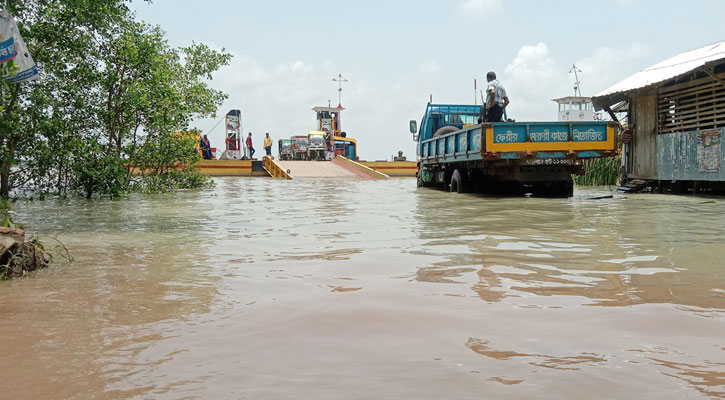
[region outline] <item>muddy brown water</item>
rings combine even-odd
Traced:
[[[155,398],[284,399],[398,398],[451,399],[509,398],[576,399],[634,398],[643,399],[717,398],[725,396],[725,200],[689,196],[631,195],[595,201],[588,198],[609,193],[604,189],[577,189],[572,199],[491,198],[415,188],[414,180],[371,181],[238,179],[222,178],[215,189],[112,201],[61,201],[16,204],[17,218],[33,229],[58,236],[78,261],[59,264],[24,279],[0,283],[0,369],[3,373],[1,399]]]

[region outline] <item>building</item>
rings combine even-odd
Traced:
[[[626,180],[638,180],[643,185],[680,192],[692,189],[725,189],[725,173],[723,169],[724,149],[720,142],[725,133],[725,41],[680,54],[643,70],[593,97],[592,101],[596,110],[605,110],[616,120],[615,112],[625,109],[629,128],[622,134],[623,150],[622,161]]]

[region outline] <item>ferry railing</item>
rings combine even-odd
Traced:
[[[288,170],[286,170],[279,165],[274,159],[268,156],[264,156],[262,161],[262,165],[265,170],[272,177],[276,178],[280,178],[288,180],[292,180],[294,178],[290,174]]]

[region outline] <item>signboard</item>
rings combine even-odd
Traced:
[[[574,142],[582,142],[603,141],[607,141],[606,125],[577,125],[572,131],[572,137]]]
[[[225,127],[226,134],[225,145],[226,143],[225,159],[241,159],[243,155],[242,150],[241,135],[242,137],[241,124],[241,114],[240,110],[231,110],[226,114]]]
[[[332,132],[333,131],[332,126],[332,119],[324,118],[321,120],[321,124],[320,129],[322,131]]]
[[[542,125],[532,126],[529,131],[529,137],[531,142],[569,142],[569,130],[568,125],[557,124],[559,125]]]
[[[494,135],[493,142],[497,144],[530,142],[535,143],[566,142],[570,141],[577,142],[602,142],[607,140],[607,128],[606,124],[575,124],[570,133],[569,124],[533,124],[529,126],[528,136],[526,130],[526,126],[522,125],[494,126]]]
[[[494,138],[493,136],[494,143],[520,143],[526,141],[526,126],[510,126],[498,127],[494,126]]]
[[[700,172],[719,172],[721,167],[721,131],[719,129],[701,131],[697,136],[697,159]]]

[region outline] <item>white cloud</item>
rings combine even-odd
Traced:
[[[419,71],[424,74],[433,74],[441,72],[443,68],[437,62],[433,61],[427,61],[423,63],[419,66]]]
[[[507,90],[511,103],[508,109],[508,116],[519,121],[551,120],[556,118],[556,105],[551,99],[575,94],[573,90],[575,79],[569,72],[573,63],[582,71],[579,75],[581,92],[585,96],[593,96],[610,86],[624,79],[642,68],[641,62],[653,52],[649,47],[635,42],[625,47],[603,47],[594,49],[592,54],[578,60],[555,60],[545,42],[540,44],[523,46],[514,58],[499,75],[499,79]]]
[[[252,132],[259,152],[264,133],[268,131],[275,140],[305,133],[315,128],[315,115],[311,108],[317,106],[338,105],[338,84],[331,80],[340,73],[350,81],[343,85],[342,103],[346,110],[341,114],[343,130],[358,140],[360,159],[386,159],[401,150],[413,160],[415,156],[415,149],[409,133],[407,121],[422,115],[432,85],[442,77],[442,67],[434,62],[425,62],[417,66],[415,70],[401,75],[389,83],[371,83],[363,76],[341,71],[334,63],[327,61],[317,64],[308,64],[302,61],[292,61],[273,66],[265,66],[247,55],[235,54],[232,63],[215,74],[211,85],[229,94],[229,98],[220,109],[217,118],[196,121],[198,127],[207,133],[230,109],[240,109],[242,113],[242,126],[245,133]],[[221,149],[224,145],[223,123],[208,135],[214,147]]]
[[[592,55],[584,58],[576,62],[577,67],[582,70],[581,84],[582,88],[592,95],[596,94],[615,84],[647,66],[642,64],[643,60],[649,58],[653,53],[653,49],[649,46],[638,43],[633,43],[625,47],[603,47],[596,49]]]
[[[502,0],[465,0],[460,4],[459,9],[460,13],[467,16],[486,16],[501,11],[503,8]]]
[[[635,5],[640,2],[637,0],[616,0],[615,3],[617,6],[624,7],[631,7]]]
[[[532,46],[528,45],[522,47],[514,58],[506,67],[502,74],[498,74],[499,79],[507,90],[511,103],[508,109],[508,117],[518,120],[550,120],[556,117],[554,107],[550,100],[565,95],[561,89],[567,78],[565,67],[559,66],[550,53],[548,47],[544,42]]]
[[[408,120],[416,119],[419,123],[431,94],[434,102],[459,104],[472,103],[472,87],[466,86],[468,81],[458,69],[460,63],[445,63],[441,60],[425,60],[381,81],[376,80],[375,71],[345,71],[329,60],[314,64],[299,59],[269,66],[247,55],[235,54],[232,64],[215,73],[212,86],[229,94],[230,98],[220,109],[217,120],[208,119],[197,121],[200,129],[209,130],[230,109],[241,109],[244,133],[252,131],[258,147],[265,132],[269,132],[275,140],[311,130],[315,127],[315,115],[310,109],[315,106],[337,105],[337,83],[332,81],[340,72],[350,81],[343,86],[342,105],[347,108],[342,115],[343,129],[359,142],[359,154],[362,159],[386,159],[401,150],[412,160],[415,156],[415,148],[407,127]],[[502,71],[496,71],[511,100],[507,115],[519,121],[554,120],[556,116],[556,105],[550,99],[573,94],[574,77],[568,73],[573,62],[581,69],[582,93],[586,96],[591,96],[623,79],[642,68],[643,59],[652,53],[648,47],[636,43],[623,47],[604,47],[592,50],[591,54],[577,60],[554,58],[547,43],[522,46],[515,56]],[[223,148],[224,132],[221,124],[209,135],[213,146]],[[479,89],[483,86],[479,79]]]

